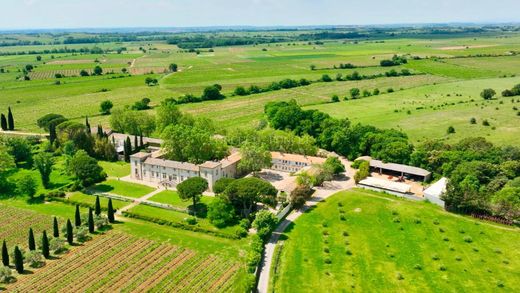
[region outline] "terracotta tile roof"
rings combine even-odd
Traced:
[[[309,156],[294,154],[290,154],[278,152],[271,152],[272,159],[285,160],[295,162],[300,162],[310,164],[322,164],[324,163],[326,159],[324,158],[319,157]]]

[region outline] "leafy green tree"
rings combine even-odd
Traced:
[[[224,192],[224,194],[233,205],[238,212],[245,218],[256,209],[256,205],[260,202],[270,206],[276,206],[276,200],[277,190],[268,182],[255,177],[248,177],[235,180],[228,186]]]
[[[492,99],[496,94],[495,90],[488,88],[483,90],[480,95],[483,99],[488,100]]]
[[[142,111],[136,111],[129,108],[125,108],[121,109],[117,109],[113,110],[110,119],[110,125],[113,130],[117,132],[130,134],[133,135],[140,135],[141,133],[146,136],[150,135],[154,132],[155,128],[155,120],[154,116]]]
[[[57,126],[63,122],[67,121],[67,120],[63,115],[51,113],[43,116],[37,120],[37,124],[38,126],[46,131],[49,131],[51,125]]]
[[[131,142],[129,137],[127,136],[126,140],[124,142],[124,161],[126,162],[130,162],[130,156],[132,152],[131,147]]]
[[[292,191],[291,192],[289,197],[290,201],[293,207],[297,209],[302,207],[305,203],[306,201],[310,199],[313,193],[313,192],[312,188],[308,185],[303,184],[305,185],[299,185]]]
[[[360,96],[360,92],[359,88],[351,88],[350,91],[350,96],[354,99],[358,98]]]
[[[45,230],[44,230],[42,234],[41,246],[42,254],[47,260],[50,256],[49,240],[47,234]]]
[[[109,100],[105,100],[100,103],[100,112],[102,115],[106,115],[110,114],[110,112],[113,107],[113,103]]]
[[[249,93],[243,86],[239,86],[235,88],[234,93],[235,95],[240,96],[245,96],[249,94]]]
[[[263,239],[266,240],[274,229],[275,229],[278,224],[278,218],[274,214],[267,210],[262,210],[258,212],[257,211],[255,218],[255,219],[252,224],[253,227],[257,230],[257,234]]]
[[[36,250],[36,245],[33,230],[32,228],[29,229],[28,240],[28,247],[30,251]]]
[[[106,137],[96,137],[94,145],[94,156],[98,159],[108,161],[113,161],[117,160],[117,152],[113,143],[109,141],[110,140]]]
[[[58,221],[56,217],[54,217],[53,220],[53,236],[54,238],[58,238],[59,236],[59,230]]]
[[[14,160],[14,158],[9,154],[8,150],[5,146],[0,144],[0,191],[5,193],[8,189],[7,176],[9,171],[10,171],[16,167]]]
[[[10,263],[9,259],[9,255],[6,242],[7,241],[3,240],[2,249],[2,262],[3,266],[8,267]]]
[[[158,80],[155,78],[150,77],[146,77],[145,82],[146,85],[149,86],[153,86],[158,84]]]
[[[8,130],[13,131],[15,129],[14,118],[10,107],[8,107],[8,115],[7,119],[8,123]]]
[[[14,158],[17,164],[24,162],[28,164],[32,164],[32,148],[29,142],[26,138],[16,137],[11,137],[6,139],[5,143],[9,150],[9,152]]]
[[[228,153],[228,148],[224,141],[213,137],[212,133],[200,127],[180,124],[176,125],[169,125],[163,132],[162,137],[164,141],[162,148],[165,154],[164,157],[171,160],[188,162],[196,164],[200,164],[206,161],[223,159]]]
[[[232,178],[228,178],[225,177],[218,179],[213,186],[213,189],[214,193],[219,194],[223,193],[229,184],[230,184],[236,179]]]
[[[156,128],[157,132],[161,133],[167,127],[171,125],[175,125],[180,123],[183,117],[182,113],[175,104],[171,103],[161,103],[161,105],[157,108],[156,113]]]
[[[39,171],[42,182],[45,188],[49,188],[50,179],[50,175],[53,169],[54,161],[54,160],[51,154],[47,153],[41,152],[34,157],[34,164],[37,170]]]
[[[108,205],[108,210],[107,217],[108,215],[108,220],[110,223],[114,223],[115,221],[115,212],[113,207],[112,200],[113,199],[109,198]]]
[[[37,184],[34,178],[29,174],[25,174],[25,175],[18,179],[16,185],[17,191],[19,194],[26,195],[30,197],[32,197],[36,194]]]
[[[177,185],[177,190],[180,198],[185,201],[190,200],[192,201],[192,210],[194,215],[196,216],[197,203],[199,202],[203,192],[208,189],[208,182],[204,179],[200,177],[192,177],[182,182]]]
[[[507,219],[515,221],[520,220],[520,187],[505,187],[494,195],[491,200],[494,205],[493,209],[495,213]]]
[[[93,151],[94,139],[87,131],[85,126],[80,123],[72,121],[67,121],[58,125],[56,129],[57,131],[60,144],[63,145],[70,141],[74,144],[75,148],[83,150],[92,155]]]
[[[98,163],[95,159],[90,157],[85,151],[79,150],[70,160],[68,164],[68,168],[70,172],[81,186],[86,187],[98,182],[105,180],[106,174]]]
[[[95,66],[93,71],[93,75],[102,75],[103,71],[103,69],[98,65],[99,66]]]
[[[67,241],[71,246],[73,243],[73,229],[72,225],[69,218],[68,220],[67,218],[66,227],[66,235]]]
[[[169,70],[172,72],[177,72],[178,70],[178,65],[174,63],[171,63],[169,66]]]
[[[331,99],[331,102],[334,103],[339,102],[340,100],[338,95],[333,95]]]
[[[220,100],[225,98],[225,96],[220,92],[222,88],[221,87],[220,85],[212,85],[214,86],[209,86],[204,89],[201,98],[203,101],[210,100]]]
[[[345,172],[345,166],[343,165],[338,157],[332,157],[332,156],[327,158],[323,165],[323,168],[329,171],[330,173],[335,175]]]
[[[321,78],[321,81],[326,82],[331,82],[334,80],[327,74],[323,74]]]
[[[15,266],[16,271],[20,274],[24,273],[23,257],[22,253],[19,248],[18,246],[15,246],[14,252]]]
[[[222,197],[216,197],[212,202],[208,204],[208,209],[207,216],[211,223],[220,229],[229,225],[234,221],[235,217],[235,212],[233,207],[226,198]]]
[[[370,174],[369,167],[370,169],[369,162],[367,161],[362,161],[359,166],[359,168],[357,172],[355,173],[354,178],[355,182],[358,183],[369,176]]]
[[[272,162],[271,154],[264,146],[260,146],[256,144],[250,142],[246,142],[242,144],[240,149],[241,159],[237,166],[238,170],[243,174],[252,172],[255,174],[263,168],[267,168],[271,166]]]

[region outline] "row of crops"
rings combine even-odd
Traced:
[[[33,228],[36,231],[40,232],[44,230],[50,231],[52,227],[52,219],[48,216],[29,211],[8,206],[0,205],[0,240],[4,240],[9,244],[26,244],[27,240],[27,235],[29,228]]]
[[[75,292],[79,291],[92,292],[142,292],[146,291],[163,292],[226,292],[236,285],[240,266],[236,263],[222,259],[218,257],[199,254],[193,251],[166,244],[161,244],[153,241],[115,232],[109,232],[73,250],[59,260],[51,262],[32,275],[20,276],[17,282],[6,289],[17,292]]]

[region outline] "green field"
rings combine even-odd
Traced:
[[[155,195],[148,200],[160,203],[168,204],[176,207],[185,208],[189,207],[193,203],[190,201],[185,201],[181,199],[176,191],[165,190]],[[210,203],[213,199],[213,197],[207,196],[202,196],[200,203],[202,203],[206,205]]]
[[[431,203],[414,202],[378,193],[356,190],[336,194],[303,215],[282,235],[283,244],[274,279],[274,292],[292,292],[296,291],[313,292],[327,287],[327,291],[384,292],[465,292],[470,291],[497,292],[502,289],[508,292],[514,292],[520,289],[518,274],[520,267],[520,230],[447,213]]]
[[[99,103],[109,98],[116,108],[131,104],[144,97],[149,97],[155,106],[164,99],[189,93],[199,95],[204,87],[216,83],[221,84],[227,100],[180,105],[182,110],[195,115],[212,118],[221,126],[228,129],[254,125],[262,118],[263,105],[270,101],[296,99],[300,105],[325,111],[337,117],[349,117],[352,121],[402,129],[416,141],[426,138],[440,138],[457,139],[470,135],[480,135],[500,144],[518,144],[516,124],[520,118],[509,101],[497,105],[501,98],[484,105],[478,95],[483,88],[494,88],[498,93],[518,82],[520,56],[510,54],[520,48],[520,36],[514,33],[501,38],[489,34],[476,37],[400,38],[358,42],[326,41],[321,44],[310,44],[303,42],[214,48],[213,52],[203,50],[199,54],[184,52],[175,46],[157,41],[152,44],[137,42],[125,43],[127,50],[121,53],[91,54],[52,54],[42,54],[42,61],[36,61],[34,55],[0,56],[0,66],[10,72],[0,74],[0,109],[12,106],[19,130],[40,131],[34,122],[37,118],[51,112],[58,112],[69,118],[81,121],[88,115],[92,124],[108,125],[109,116],[99,116]],[[317,83],[307,86],[240,97],[231,95],[236,86],[264,85],[287,78],[317,80],[325,73],[333,78],[339,73],[346,75],[356,71],[366,75],[383,73],[391,69],[401,70],[407,68],[420,75],[401,77],[384,77],[370,80]],[[96,64],[108,70],[114,69],[115,74],[84,77],[67,76],[57,85],[52,74],[60,70],[92,69]],[[389,88],[395,89],[395,93],[369,97],[365,99],[329,104],[332,94],[345,98],[353,87],[371,91],[377,88],[384,92]],[[386,68],[378,65],[381,60],[390,58],[394,54],[442,59],[409,60],[408,64]],[[119,73],[122,68],[129,70],[166,68],[172,62],[179,64],[179,72],[165,73],[155,69],[153,75],[141,75],[144,71],[130,76]],[[31,74],[48,74],[49,78],[36,78],[29,81],[16,80],[20,69],[28,63],[36,66]],[[471,127],[467,122],[470,116],[491,120],[491,127]],[[39,46],[0,47],[0,52],[34,49]],[[471,100],[476,102],[445,106],[434,111],[430,108],[445,103]],[[159,85],[151,87],[144,85],[146,76],[159,78]],[[353,69],[333,69],[340,63],[350,63],[360,68]],[[448,126],[455,126],[456,134],[446,138],[445,132]],[[118,48],[121,44],[107,43],[99,46],[108,49]],[[144,53],[138,47],[155,47]],[[110,176],[120,177],[125,174],[115,171]],[[54,47],[46,44],[38,49]],[[316,70],[311,70],[310,65],[316,66]],[[55,105],[61,105],[57,111]]]
[[[93,190],[97,192],[103,192],[110,193],[123,196],[137,198],[141,197],[155,190],[154,188],[147,186],[123,181],[115,180],[108,180],[103,182],[92,187]]]

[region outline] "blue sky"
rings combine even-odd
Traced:
[[[520,22],[520,0],[356,0],[191,0],[31,0],[0,0],[0,29],[48,28],[148,27],[224,26],[235,25],[269,26],[282,25],[347,25],[413,23],[465,22]]]

